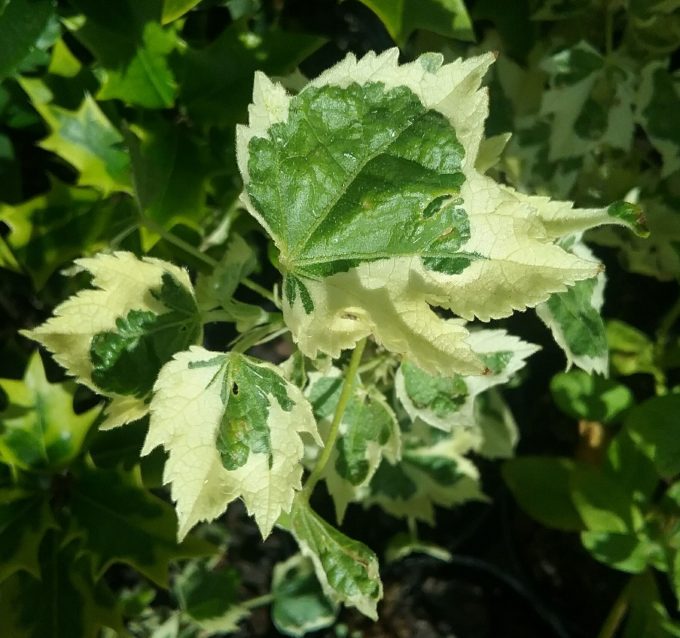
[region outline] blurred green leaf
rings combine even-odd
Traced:
[[[0,585],[0,623],[5,636],[28,638],[98,638],[101,627],[110,627],[118,631],[123,631],[123,625],[119,610],[112,594],[103,582],[96,583],[91,578],[86,560],[78,558],[77,542],[61,547],[61,540],[54,532],[46,536],[40,549],[41,580],[37,579],[25,572],[16,573]]]
[[[284,562],[275,565],[271,587],[274,599],[272,607],[272,620],[276,628],[284,635],[298,637],[331,626],[337,617],[338,606],[326,597],[315,574],[312,561],[297,554]]]
[[[131,565],[161,587],[167,587],[169,562],[178,558],[213,554],[214,546],[195,537],[190,537],[180,544],[176,541],[177,529],[176,516],[173,507],[144,489],[135,474],[116,470],[81,469],[76,475],[72,489],[70,505],[75,534],[84,536],[83,544],[92,557],[94,574],[97,579],[114,563],[123,562]]]
[[[572,501],[582,520],[585,524],[589,531],[626,534],[635,531],[641,522],[641,515],[633,501],[632,494],[622,485],[613,478],[598,468],[582,464],[575,467],[569,478]]]
[[[656,374],[657,369],[654,360],[654,346],[652,342],[643,332],[624,322],[617,320],[607,321],[607,339],[610,350],[610,360],[613,371],[624,376],[640,373]]]
[[[187,614],[203,628],[210,632],[230,632],[237,629],[239,621],[249,614],[248,610],[238,604],[238,591],[240,580],[238,573],[233,568],[212,569],[204,562],[194,562],[189,564],[175,582],[174,589],[181,607]]]
[[[77,169],[79,173],[78,184],[85,186],[91,186],[107,194],[113,191],[129,191],[129,160],[122,146],[123,138],[116,128],[110,122],[90,95],[86,95],[78,109],[73,112],[50,103],[53,97],[49,89],[40,79],[24,78],[19,83],[29,96],[33,106],[40,114],[50,129],[50,135],[40,142],[40,146],[57,154]]]
[[[225,29],[213,42],[201,49],[190,49],[186,52],[183,75],[180,82],[180,96],[191,118],[202,124],[216,124],[231,126],[244,119],[251,97],[254,72],[259,70],[269,75],[282,75],[291,71],[325,41],[321,37],[272,29],[259,35],[244,29],[240,23],[234,23]]]
[[[0,204],[0,221],[5,223],[10,231],[5,240],[13,256],[13,262],[3,264],[0,257],[0,265],[15,270],[22,270],[31,276],[36,289],[41,290],[51,275],[60,267],[86,252],[106,247],[110,239],[129,228],[134,229],[137,223],[137,215],[130,198],[116,195],[104,200],[94,189],[72,187],[52,178],[50,191],[15,206]]]
[[[26,470],[62,467],[78,455],[81,450],[85,436],[97,417],[101,408],[97,406],[80,415],[73,412],[73,394],[76,386],[72,382],[51,384],[47,381],[39,353],[34,351],[22,380],[0,379],[0,387],[6,393],[9,404],[7,409],[0,413],[0,456],[6,462]]]
[[[0,583],[15,572],[23,570],[38,578],[40,577],[39,548],[46,531],[56,526],[45,495],[39,492],[32,494],[16,489],[7,488],[0,491]]]
[[[0,9],[0,82],[12,72],[32,50],[54,13],[54,0],[8,0]]]
[[[585,524],[573,502],[571,490],[571,476],[577,466],[570,459],[525,456],[507,461],[503,466],[502,470],[505,481],[521,507],[531,516],[546,526],[567,531],[579,531],[584,530]]]
[[[210,170],[210,165],[206,145],[186,125],[170,122],[160,118],[145,118],[142,124],[134,126],[127,139],[131,154],[133,181],[137,199],[144,215],[163,227],[168,228],[181,221],[194,228],[200,228],[199,223],[205,214],[206,185]],[[147,234],[147,249],[153,242]]]
[[[471,20],[463,0],[359,0],[372,10],[382,21],[392,37],[400,46],[404,44],[412,32],[417,29],[425,29],[444,36],[472,42],[475,38]]]
[[[641,539],[637,535],[633,534],[592,531],[581,532],[581,539],[585,548],[599,561],[621,571],[632,573],[640,573],[648,566],[651,556],[658,553],[660,548],[651,542]]]
[[[665,478],[673,477],[680,472],[680,421],[678,417],[680,413],[680,393],[653,398],[637,406],[630,412],[625,420],[624,425],[633,440],[645,450],[653,460],[660,475]]]
[[[558,407],[566,414],[576,419],[583,419],[600,422],[605,424],[615,422],[623,412],[633,404],[634,400],[632,393],[623,385],[615,381],[607,379],[597,375],[591,375],[579,370],[556,374],[551,380],[550,389],[553,398]]]
[[[167,24],[175,20],[190,11],[194,7],[199,4],[201,0],[164,0],[162,12],[162,23]]]

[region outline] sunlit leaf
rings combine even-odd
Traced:
[[[183,538],[197,522],[211,520],[223,513],[231,501],[241,497],[255,519],[264,537],[268,536],[281,513],[290,510],[295,492],[301,488],[303,444],[300,435],[304,432],[316,437],[316,425],[308,402],[297,388],[285,380],[274,366],[234,352],[224,354],[193,347],[190,351],[179,353],[162,369],[154,388],[149,431],[142,453],[146,454],[161,444],[169,453],[163,480],[170,484],[179,519],[179,537]]]
[[[198,341],[201,335],[201,323],[187,272],[165,261],[149,258],[139,259],[130,253],[117,252],[78,260],[76,264],[93,274],[93,289],[83,290],[57,307],[52,318],[24,335],[37,341],[53,352],[55,359],[82,383],[113,400],[107,411],[108,418],[103,427],[111,427],[140,418],[148,411],[147,399],[161,367],[177,352]]]
[[[246,185],[243,202],[271,235],[280,252],[286,321],[304,354],[313,358],[319,350],[334,357],[371,332],[387,349],[407,355],[420,368],[433,373],[481,374],[485,367],[466,342],[468,331],[458,323],[441,319],[430,306],[446,307],[463,318],[496,319],[545,300],[549,295],[599,272],[597,264],[568,253],[553,242],[559,237],[603,223],[639,226],[641,213],[632,205],[616,205],[606,209],[575,210],[570,204],[517,193],[478,173],[474,168],[487,111],[487,95],[478,86],[493,57],[489,55],[444,65],[441,55],[427,54],[407,65],[398,66],[396,49],[377,56],[370,54],[358,61],[352,55],[307,85],[297,96],[291,97],[261,74],[256,79],[249,126],[237,128],[237,158]]]

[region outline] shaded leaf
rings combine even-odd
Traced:
[[[399,45],[403,45],[414,30],[419,29],[426,29],[447,37],[470,41],[475,39],[471,20],[463,0],[360,0],[378,15],[392,37]]]
[[[29,53],[47,25],[54,12],[54,2],[50,0],[7,0],[0,9],[0,81],[12,73],[15,69]]]
[[[680,473],[680,424],[677,419],[680,412],[680,395],[674,394],[650,399],[632,409],[623,424],[633,440],[642,447],[654,462],[660,477],[670,478]]]
[[[525,456],[507,461],[503,466],[502,472],[507,485],[523,510],[541,523],[549,527],[567,531],[582,531],[585,526],[580,514],[573,501],[571,491],[571,476],[575,469],[575,465],[571,460],[558,458]]]
[[[139,479],[119,470],[102,470],[84,469],[79,471],[72,487],[70,504],[75,533],[83,536],[83,543],[90,555],[95,579],[99,578],[113,564],[122,562],[129,564],[161,587],[167,587],[169,563],[177,559],[214,553],[214,546],[196,538],[189,538],[179,545],[176,539],[177,521],[172,507],[143,488]]]
[[[86,95],[77,110],[71,111],[52,104],[52,94],[41,80],[30,78],[22,78],[19,83],[29,96],[32,104],[44,120],[50,131],[50,135],[40,142],[40,146],[57,154],[79,171],[78,185],[90,186],[107,194],[113,191],[129,191],[129,160],[122,147],[123,137],[106,117],[90,94]]]
[[[572,371],[555,375],[551,380],[550,389],[554,401],[561,410],[573,418],[600,422],[605,424],[615,422],[623,412],[632,406],[634,401],[633,395],[627,387],[613,380],[608,380],[596,375],[589,375],[582,371]]]
[[[174,588],[181,607],[200,627],[209,632],[231,632],[237,630],[239,621],[248,616],[250,612],[238,603],[240,579],[237,571],[232,568],[212,569],[201,561],[189,564],[175,581]]]
[[[297,637],[331,626],[335,622],[339,607],[326,597],[315,574],[312,561],[298,554],[274,567],[271,588],[274,599],[272,606],[272,621],[277,629],[285,635]]]
[[[284,75],[294,69],[298,63],[324,43],[321,37],[278,30],[271,30],[259,35],[243,29],[241,24],[235,23],[225,29],[218,38],[202,49],[191,49],[186,52],[183,75],[180,84],[180,96],[191,116],[201,123],[232,126],[245,115],[253,84],[253,74],[257,69],[273,75]]]
[[[49,506],[42,493],[26,494],[19,491],[2,490],[0,501],[0,583],[17,571],[26,571],[36,578],[40,578],[39,547],[47,531],[56,526]]]
[[[46,536],[40,550],[41,581],[24,572],[18,572],[0,584],[0,625],[5,635],[32,638],[97,638],[102,627],[109,627],[118,631],[123,631],[123,623],[113,595],[103,582],[95,583],[90,575],[86,560],[77,559],[77,542],[60,547],[59,539],[54,532]],[[27,604],[27,601],[39,601],[40,604]]]
[[[85,437],[102,409],[97,406],[81,414],[76,414],[73,409],[73,396],[75,388],[73,383],[51,383],[47,381],[39,352],[34,351],[21,381],[0,378],[0,388],[7,394],[8,408],[0,414],[0,459],[25,470],[62,468],[80,453]]]
[[[377,558],[371,550],[361,543],[349,538],[320,518],[309,506],[306,501],[298,496],[294,501],[290,514],[283,517],[279,524],[292,534],[300,547],[303,556],[312,561],[316,575],[326,596],[333,600],[356,608],[365,615],[373,619],[377,618],[376,604],[382,597],[382,585],[379,575]]]

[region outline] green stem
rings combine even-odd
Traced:
[[[244,278],[241,282],[244,286],[257,293],[264,298],[270,301],[277,309],[281,309],[281,306],[278,300],[272,293],[259,284],[248,278]]]
[[[239,605],[247,609],[252,609],[266,605],[271,603],[274,599],[274,594],[268,594],[262,595],[243,602]]]
[[[628,609],[635,579],[631,578],[622,590],[612,606],[598,634],[597,638],[614,638],[619,627],[625,616]]]
[[[357,343],[351,357],[345,376],[341,392],[324,448],[304,486],[303,497],[308,500],[316,484],[320,479],[332,453],[339,432],[340,424],[346,408],[351,398],[355,379],[366,343],[366,337]]]
[[[669,334],[675,324],[680,318],[680,295],[672,307],[664,315],[657,331],[657,343],[660,350],[664,348],[668,342]]]
[[[164,228],[159,224],[143,215],[140,215],[142,225],[159,235],[165,240],[173,244],[213,269],[218,265],[218,261],[206,254],[202,252],[192,245]],[[241,282],[244,286],[256,292],[280,309],[280,304],[273,294],[262,286],[248,278],[244,278]]]
[[[179,237],[175,235],[156,222],[143,215],[139,215],[143,226],[162,237],[165,240],[173,244],[205,264],[213,268],[217,267],[218,262],[208,255],[202,252],[192,245]]]
[[[611,5],[611,3],[607,3],[605,11],[605,48],[606,56],[610,57],[613,51],[613,26],[614,10]]]

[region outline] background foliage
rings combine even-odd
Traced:
[[[481,461],[484,490],[493,502],[438,512],[438,525],[417,540],[421,555],[388,564],[385,573],[386,599],[375,627],[346,611],[328,635],[364,630],[367,635],[422,635],[501,636],[615,636],[677,636],[680,580],[679,404],[680,150],[679,2],[675,0],[345,0],[118,0],[0,0],[0,353],[0,633],[12,636],[93,636],[104,630],[143,636],[189,636],[237,627],[238,619],[271,601],[271,619],[258,611],[240,625],[244,636],[299,632],[332,624],[339,610],[321,596],[306,562],[291,558],[290,540],[276,535],[261,550],[254,531],[236,509],[225,525],[208,526],[177,546],[175,514],[160,486],[161,454],[138,459],[147,424],[140,422],[122,431],[98,431],[102,408],[93,394],[72,384],[17,331],[40,324],[57,304],[87,283],[86,273],[72,270],[72,259],[108,248],[152,255],[207,271],[186,244],[217,257],[230,228],[248,237],[254,256],[244,270],[267,288],[277,279],[263,237],[235,203],[241,188],[234,151],[234,126],[245,121],[255,69],[281,77],[294,89],[345,55],[400,46],[404,61],[435,49],[449,58],[492,50],[499,56],[487,80],[492,99],[487,135],[513,134],[494,175],[521,190],[574,200],[579,206],[602,206],[623,198],[642,204],[652,236],[645,241],[617,228],[590,232],[587,238],[608,269],[604,311],[579,317],[588,334],[602,334],[610,349],[610,380],[576,371],[563,373],[564,361],[539,324],[527,315],[511,320],[513,331],[545,347],[506,393],[521,431],[518,457],[502,467]],[[416,540],[408,535],[384,541],[398,530],[380,514],[350,508],[345,525],[353,536],[394,558],[410,553]],[[224,347],[236,333],[208,329],[205,340],[215,348]],[[231,308],[243,322],[253,321],[252,308]],[[579,310],[576,300],[565,296],[562,307]],[[254,301],[251,290],[239,290],[244,302]]]

